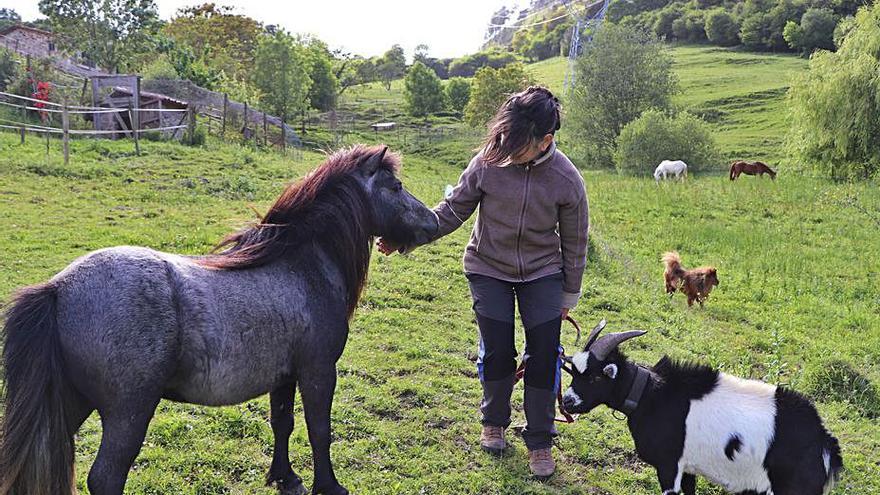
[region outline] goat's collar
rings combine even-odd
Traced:
[[[641,399],[650,380],[651,372],[644,367],[634,364],[629,364],[633,369],[634,377],[628,394],[621,406],[620,410],[628,416],[635,412],[639,406]]]

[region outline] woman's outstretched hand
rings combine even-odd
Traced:
[[[377,242],[377,247],[380,252],[387,256],[399,251],[402,246],[401,244],[398,244],[384,238],[380,238]]]

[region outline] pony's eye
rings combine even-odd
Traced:
[[[403,188],[402,183],[398,181],[399,182],[396,182],[392,188],[393,191],[396,192],[401,192]]]

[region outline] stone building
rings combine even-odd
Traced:
[[[8,27],[0,31],[0,45],[21,54],[37,57],[50,57],[57,54],[53,33],[39,29],[19,24]]]

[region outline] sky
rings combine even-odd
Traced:
[[[334,48],[340,48],[365,56],[381,55],[395,43],[400,44],[410,59],[416,46],[423,43],[429,46],[429,55],[440,58],[455,57],[475,52],[480,48],[491,14],[503,5],[526,6],[528,0],[304,0],[273,1],[265,0],[229,1],[215,0],[216,4],[232,6],[237,13],[249,16],[265,24],[279,24],[290,32],[314,34]],[[41,17],[38,7],[39,0],[0,0],[0,7],[13,8],[26,22]],[[180,8],[204,3],[208,0],[156,0],[160,17],[168,21]]]

